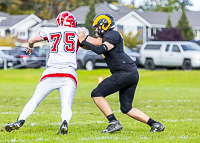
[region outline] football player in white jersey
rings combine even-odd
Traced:
[[[60,127],[59,134],[68,134],[68,125],[72,116],[72,105],[78,81],[76,71],[77,67],[76,54],[79,47],[80,43],[76,34],[78,30],[75,16],[71,12],[65,11],[59,14],[56,19],[56,23],[57,27],[46,27],[42,29],[38,35],[34,37],[29,39],[28,46],[24,48],[32,55],[34,43],[46,40],[49,42],[50,48],[49,58],[47,63],[47,67],[43,73],[32,97],[25,106],[21,114],[16,122],[7,124],[5,126],[5,130],[10,133],[13,130],[19,129],[24,123],[27,118],[33,113],[35,109],[45,97],[55,89],[59,91],[61,103],[61,112],[62,124]],[[87,29],[87,35],[90,33]],[[91,39],[90,43],[95,39]]]

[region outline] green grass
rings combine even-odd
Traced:
[[[123,142],[130,143],[138,142],[143,143],[154,143],[167,142],[172,143],[176,142],[199,143],[200,141],[200,71],[196,70],[190,71],[175,70],[167,71],[148,71],[140,70],[140,80],[136,92],[133,106],[141,110],[154,119],[161,122],[166,126],[166,131],[159,133],[149,133],[150,127],[135,120],[121,113],[120,111],[118,99],[118,93],[113,94],[107,98],[116,116],[123,126],[123,131],[110,134],[100,134],[101,130],[107,127],[107,120],[95,105],[90,97],[90,93],[97,85],[97,79],[99,76],[106,77],[110,75],[110,73],[108,69],[91,71],[81,70],[77,71],[79,79],[78,87],[73,104],[73,115],[69,125],[69,134],[66,136],[56,135],[61,124],[60,109],[60,100],[58,92],[56,90],[46,97],[42,103],[38,106],[34,112],[26,121],[25,125],[18,130],[9,133],[4,130],[4,125],[15,121],[25,105],[31,97],[42,73],[44,69],[30,69],[10,70],[5,71],[0,69],[0,142],[22,142],[26,143],[37,142],[59,143],[64,142],[77,143],[82,142],[93,143],[108,142],[119,143]]]

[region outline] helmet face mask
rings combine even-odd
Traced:
[[[71,13],[67,11],[65,11],[60,13],[59,13],[56,19],[56,25],[57,27],[61,26],[72,27],[76,27],[77,26],[77,22],[75,16]]]
[[[108,30],[110,30],[114,29],[115,25],[115,22],[113,16],[109,14],[105,14],[103,13],[98,15],[94,18],[93,23],[93,27],[97,27],[100,26],[100,29],[98,29],[98,35],[101,36]]]

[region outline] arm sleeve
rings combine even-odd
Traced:
[[[90,43],[85,40],[83,40],[81,44],[94,52],[99,55],[102,54],[103,54],[108,51],[108,49],[106,45],[104,44],[102,44],[99,46],[94,45]]]

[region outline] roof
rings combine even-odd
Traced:
[[[154,25],[162,25],[166,26],[169,14],[170,14],[170,18],[172,23],[172,26],[176,26],[178,22],[181,17],[182,13],[180,12],[166,13],[168,12],[137,12],[137,13],[151,24]],[[191,26],[194,27],[199,27],[200,29],[200,19],[197,17],[200,17],[200,12],[188,11],[186,11],[186,15],[188,19]]]
[[[97,14],[104,13],[108,13],[112,15],[115,19],[115,21],[119,19],[130,12],[134,10],[133,9],[123,6],[118,5],[118,6],[112,4],[102,3],[98,3],[100,4],[96,4],[95,9],[95,13]],[[86,16],[89,11],[89,6],[82,6],[80,7],[79,7],[73,11],[72,12],[75,16],[76,17],[78,22],[85,22]]]
[[[6,13],[2,12],[0,12],[0,17],[6,17],[7,19],[2,21],[1,24],[1,26],[11,27],[12,26],[24,19],[30,15],[10,15]]]
[[[109,13],[115,18],[115,22],[116,21],[128,14],[134,11],[135,12],[142,18],[149,23],[154,27],[164,27],[166,26],[169,14],[170,14],[171,22],[172,22],[172,26],[176,26],[182,14],[181,12],[175,12],[171,13],[165,12],[154,12],[150,11],[140,12],[134,9],[132,9],[128,7],[119,5],[117,6],[112,4],[104,3],[98,3],[100,4],[96,4],[95,9],[96,14],[105,13]],[[71,12],[75,15],[75,16],[79,25],[85,23],[87,13],[89,12],[89,6],[81,6]],[[200,29],[200,17],[200,12],[190,11],[186,11],[186,15],[188,19],[190,24],[193,28],[197,28]],[[48,22],[55,23],[56,19],[55,18],[51,20]]]

